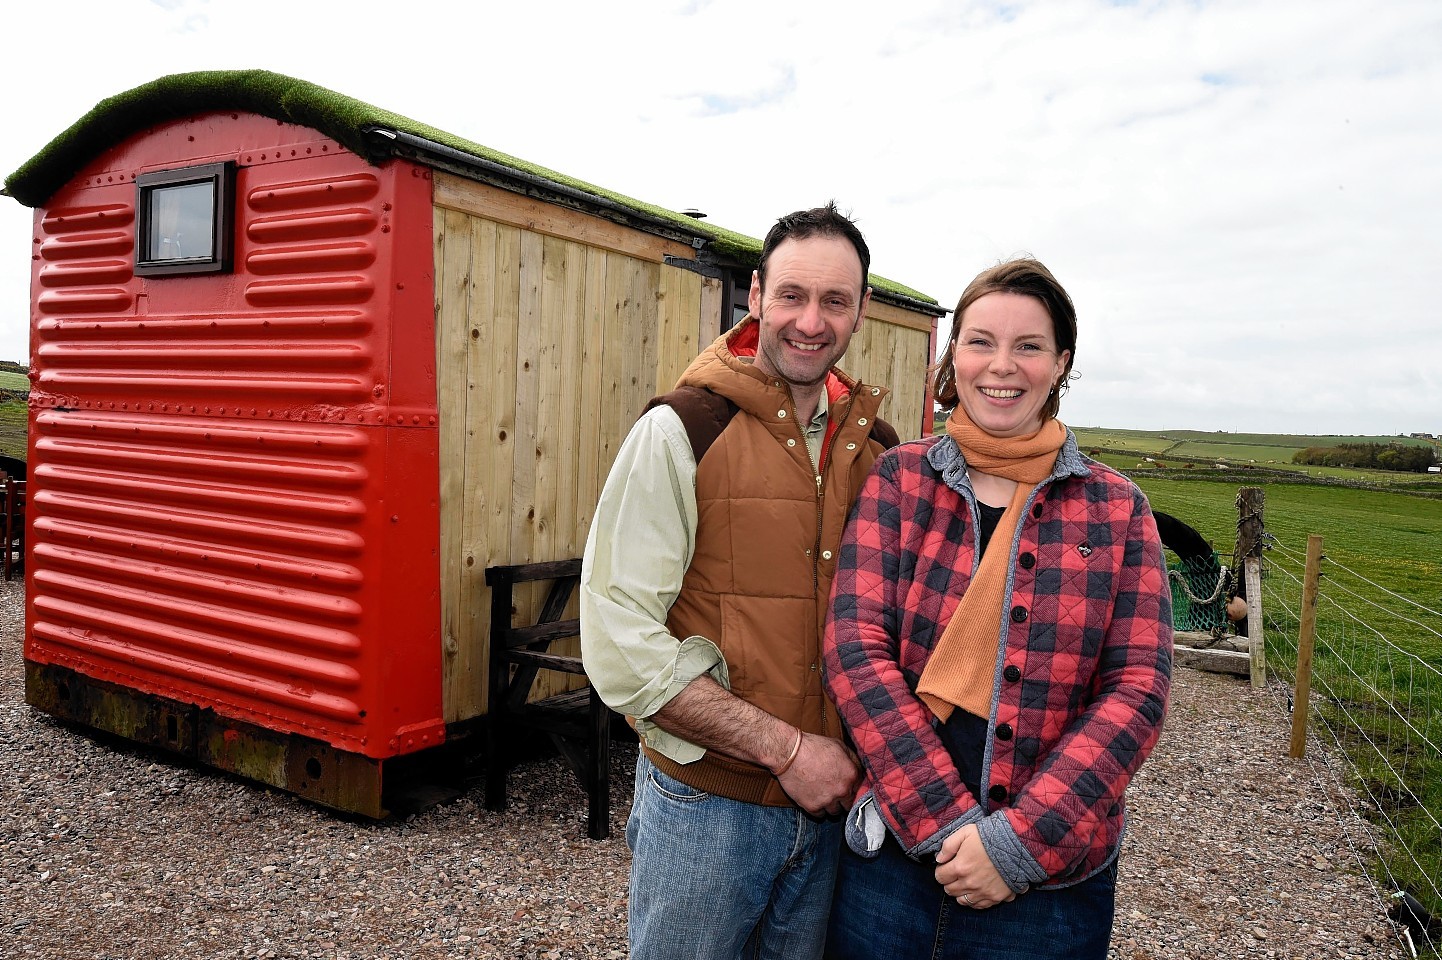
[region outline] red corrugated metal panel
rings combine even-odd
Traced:
[[[316,737],[343,749],[381,758],[434,744],[442,737],[437,553],[437,471],[429,177],[401,162],[375,169],[309,130],[245,115],[218,114],[163,126],[111,150],[37,213],[33,316],[28,658],[197,704],[274,729]],[[235,269],[228,275],[134,278],[135,175],[219,160],[237,161]]]

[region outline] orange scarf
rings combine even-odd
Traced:
[[[1047,420],[1031,435],[997,439],[976,426],[958,404],[946,423],[947,432],[958,445],[969,469],[1017,481],[1016,489],[993,534],[992,541],[921,674],[916,693],[943,723],[956,706],[983,719],[990,716],[1004,594],[1010,558],[1010,547],[1025,504],[1033,488],[1051,475],[1060,449],[1068,433],[1059,420]]]

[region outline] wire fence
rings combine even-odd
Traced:
[[[1352,788],[1335,795],[1356,797],[1355,817],[1342,817],[1345,834],[1404,931],[1404,940],[1415,956],[1442,957],[1442,694],[1438,652],[1442,650],[1442,614],[1372,580],[1324,554],[1320,565],[1307,727],[1320,749],[1307,750],[1314,767],[1331,782]],[[1295,689],[1306,564],[1306,547],[1284,543],[1267,533],[1262,569],[1263,609],[1268,668]]]

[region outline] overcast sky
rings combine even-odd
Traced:
[[[1071,425],[1308,433],[1442,432],[1442,4],[1434,0],[1297,0],[983,3],[966,0],[654,0],[470,3],[441,0],[342,4],[268,0],[58,0],[9,5],[0,74],[0,177],[8,175],[99,100],[165,74],[199,69],[264,68],[300,77],[582,179],[671,209],[700,208],[716,223],[759,237],[779,214],[834,198],[857,219],[872,246],[874,270],[952,305],[977,271],[1023,252],[1045,261],[1079,307],[1078,379],[1061,410]],[[31,210],[0,197],[0,358],[27,358]]]

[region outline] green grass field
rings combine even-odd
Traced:
[[[1442,501],[1377,490],[1276,483],[1265,485],[1265,528],[1277,541],[1264,557],[1264,612],[1269,672],[1292,682],[1295,676],[1307,536],[1314,533],[1323,537],[1322,579],[1319,592],[1310,717],[1350,758],[1357,790],[1369,800],[1362,812],[1378,826],[1383,848],[1382,863],[1372,865],[1380,883],[1404,886],[1436,912],[1442,912],[1442,900],[1435,892],[1442,865],[1442,752],[1442,615]],[[1135,469],[1131,474],[1156,508],[1184,520],[1206,536],[1227,563],[1236,537],[1238,485],[1204,480],[1166,479]]]
[[[1142,431],[1072,428],[1082,449],[1101,461],[1128,472],[1162,469],[1215,470],[1219,464],[1228,471],[1246,470],[1258,473],[1257,483],[1268,482],[1265,471],[1293,474],[1291,478],[1271,478],[1283,483],[1299,475],[1323,481],[1336,480],[1442,495],[1442,473],[1416,473],[1292,464],[1292,455],[1308,446],[1330,446],[1342,443],[1387,442],[1437,447],[1424,439],[1391,437],[1262,435],[1258,434],[1206,434],[1193,431]]]
[[[1264,448],[1282,448],[1296,450],[1308,447],[1329,447],[1349,443],[1396,443],[1408,445],[1437,446],[1436,442],[1410,437],[1359,435],[1308,435],[1239,433],[1180,430],[1145,431],[1090,427],[1077,427],[1069,425],[1080,441],[1084,436],[1089,439],[1082,442],[1113,440],[1117,447],[1129,442],[1145,440],[1164,440],[1171,444],[1193,444],[1203,446],[1223,446],[1236,445]]]
[[[1442,500],[1421,499],[1391,492],[1283,483],[1261,485],[1266,495],[1266,527],[1288,550],[1304,552],[1308,534],[1322,535],[1327,555],[1416,602],[1435,608],[1442,606]],[[1236,538],[1236,485],[1202,480],[1173,480],[1147,476],[1145,470],[1129,471],[1155,507],[1186,521],[1213,542],[1219,553],[1229,556]],[[1442,658],[1442,644],[1430,653]]]
[[[23,374],[15,372],[0,370],[0,391],[28,392],[30,388],[29,378]]]
[[[7,401],[0,404],[0,453],[24,459],[27,455],[28,406],[24,401]],[[0,376],[7,375],[0,371]]]
[[[1360,471],[1336,468],[1293,466],[1292,457],[1307,447],[1329,447],[1347,443],[1392,443],[1433,448],[1442,457],[1442,446],[1424,439],[1408,437],[1274,435],[1187,431],[1141,431],[1072,427],[1083,450],[1096,450],[1104,454],[1126,451],[1165,460],[1169,458],[1254,465],[1260,468],[1295,469],[1316,476],[1331,476],[1385,483],[1392,478],[1425,476],[1418,474],[1398,474],[1385,471]]]

